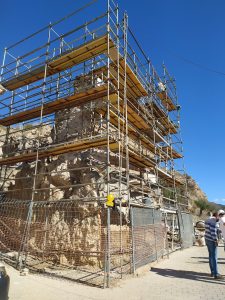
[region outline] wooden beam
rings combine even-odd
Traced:
[[[157,93],[157,96],[161,99],[162,103],[168,111],[172,111],[177,109],[177,107],[169,96],[166,91],[161,91],[163,92]]]

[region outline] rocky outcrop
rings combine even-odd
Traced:
[[[187,186],[187,194],[189,201],[189,211],[193,213],[195,215],[199,215],[199,208],[196,207],[195,201],[200,199],[205,201],[208,202],[207,196],[204,192],[199,186],[193,178],[189,175],[187,175],[177,174],[177,176],[181,182],[185,183]]]
[[[193,204],[194,201],[198,199],[205,199],[207,202],[207,197],[206,195],[199,186],[196,182],[191,176],[187,176],[187,183],[188,195],[190,199],[192,204]]]

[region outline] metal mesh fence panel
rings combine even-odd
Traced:
[[[178,212],[178,216],[180,225],[180,232],[182,248],[187,248],[192,246],[194,241],[194,235],[193,220],[192,215],[184,212]]]
[[[130,273],[131,267],[131,232],[130,227],[115,208],[111,210],[110,221],[110,226],[107,228],[107,218],[106,209],[96,203],[81,203],[74,201],[33,202],[31,207],[31,202],[15,202],[9,201],[1,203],[0,208],[0,250],[5,259],[10,260],[12,264],[27,266],[35,271],[44,272],[52,275],[86,283],[93,285],[102,286],[104,283],[106,272],[107,235],[110,234],[109,250],[110,254],[110,278],[120,278],[124,273]]]
[[[133,242],[133,259],[134,269],[156,260],[164,254],[165,249],[166,233],[165,226],[161,220],[161,212],[150,208],[141,208],[133,207],[131,212],[132,214],[132,220]]]
[[[132,255],[131,240],[131,229],[129,224],[127,224],[125,220],[120,216],[116,210],[111,210],[110,235],[110,254],[111,278],[117,278],[118,276],[122,276],[122,274],[127,274],[131,272],[131,259]]]
[[[0,249],[3,253],[7,252],[20,251],[22,237],[25,231],[26,225],[26,221],[28,213],[29,205],[25,202],[21,202],[18,206],[18,203],[13,201],[9,202],[2,202],[0,205]],[[18,257],[18,252],[11,253],[11,257]]]

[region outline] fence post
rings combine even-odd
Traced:
[[[132,250],[132,259],[131,268],[131,272],[134,274],[136,270],[135,265],[135,250],[134,235],[134,221],[133,212],[133,208],[131,205],[130,209],[131,225],[131,234]]]
[[[180,243],[181,249],[183,249],[183,228],[184,230],[182,215],[180,210],[178,207],[177,212],[177,216],[179,229]]]
[[[155,247],[156,259],[158,263],[158,257],[157,244],[157,240],[155,226],[155,209],[152,209],[153,224],[154,232]]]

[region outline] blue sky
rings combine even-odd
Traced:
[[[179,101],[182,107],[182,117],[181,122],[184,145],[185,163],[187,171],[196,181],[207,195],[209,200],[225,204],[224,180],[225,166],[225,161],[223,156],[225,147],[225,126],[224,122],[225,110],[225,20],[224,16],[225,6],[225,1],[221,0],[160,0],[156,1],[150,0],[128,1],[119,1],[121,9],[125,9],[129,16],[129,24],[145,51],[150,57],[153,63],[158,68],[163,61],[176,79]],[[12,0],[1,2],[1,36],[0,40],[1,58],[3,53],[3,48],[46,25],[51,21],[57,20],[88,1],[74,0],[66,0],[62,1],[56,0],[40,0],[31,2],[27,0]],[[78,15],[77,24],[83,23],[89,19],[89,15]],[[94,6],[92,10],[93,16],[98,13]],[[100,0],[98,6],[103,7],[104,1]],[[212,71],[222,72],[220,74]]]

